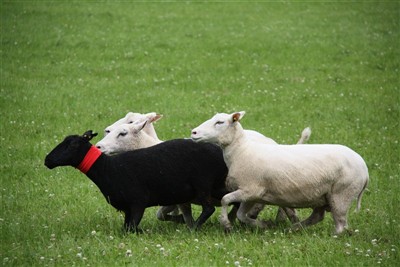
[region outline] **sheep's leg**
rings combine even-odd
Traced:
[[[266,204],[256,203],[250,210],[247,214],[247,216],[251,218],[252,219],[256,219],[261,211],[264,209],[265,205]]]
[[[290,222],[294,224],[299,222],[300,221],[298,217],[297,218],[296,210],[291,208],[281,207],[279,207],[276,217],[275,222],[278,223],[284,222],[287,219],[285,218],[289,218]]]
[[[125,216],[124,227],[126,231],[130,231],[138,233],[142,232],[141,231],[138,227],[139,224],[142,218],[144,213],[145,207],[139,206],[134,206],[129,209],[130,210],[125,211]]]
[[[341,234],[345,229],[346,231],[348,227],[347,222],[346,213],[342,213],[338,214],[340,213],[336,211],[331,213],[334,220],[335,226],[335,233],[337,234]]]
[[[320,207],[314,208],[312,214],[306,219],[300,222],[293,225],[292,229],[294,230],[298,230],[303,228],[309,226],[313,225],[323,220],[324,218],[326,207],[327,206],[322,206],[324,207]]]
[[[233,208],[232,206],[230,213],[229,211],[228,217],[229,221],[233,222],[233,220],[234,222],[237,216],[237,212],[240,206],[240,203],[233,203]]]
[[[342,195],[336,195],[332,198],[331,205],[331,209],[332,215],[335,225],[335,233],[338,234],[342,233],[345,229],[346,231],[348,227],[347,220],[347,213],[350,207],[351,203],[351,198],[350,200],[346,194],[344,198]]]
[[[214,213],[215,209],[216,208],[212,205],[208,203],[202,205],[202,212],[199,217],[196,221],[193,228],[196,230],[200,228],[203,223]]]
[[[176,207],[170,212],[168,213],[172,216],[179,216],[180,215],[178,206],[174,206]]]
[[[275,220],[276,223],[281,223],[285,221],[287,217],[288,217],[286,213],[282,207],[279,207],[277,213]]]
[[[219,220],[221,224],[224,228],[225,232],[230,232],[232,229],[232,225],[228,217],[228,210],[229,204],[236,202],[243,202],[241,201],[245,199],[245,193],[243,190],[239,189],[235,191],[227,194],[221,199],[221,212]]]
[[[278,211],[277,217],[276,220],[278,220],[279,211],[280,212],[284,212],[288,218],[289,218],[290,222],[294,224],[299,222],[300,221],[298,217],[297,216],[296,210],[292,208],[282,207],[280,207]]]
[[[277,213],[275,220],[275,223],[279,223],[284,222],[288,217],[292,224],[293,223],[298,223],[299,221],[295,209],[283,207],[279,207]],[[257,218],[259,214],[265,206],[265,204],[257,203],[253,206],[253,207],[247,214],[247,216],[253,219]]]
[[[179,209],[181,210],[184,221],[187,225],[189,228],[193,228],[194,224],[194,220],[192,214],[191,204],[189,203],[184,204],[178,205]]]
[[[240,221],[246,224],[248,224],[255,227],[264,228],[270,227],[273,224],[270,222],[262,221],[250,218],[247,214],[252,209],[255,204],[254,202],[242,202],[240,205],[240,207],[237,213],[237,216]]]
[[[178,216],[179,214],[179,210],[178,206],[172,206],[175,208],[173,210],[169,212],[169,215],[174,216]]]
[[[157,219],[158,219],[162,221],[170,221],[178,223],[185,223],[184,215],[170,215],[167,213],[173,212],[176,210],[177,206],[174,205],[170,206],[161,206],[157,212]]]

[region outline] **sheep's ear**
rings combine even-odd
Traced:
[[[131,118],[129,117],[134,116],[136,115],[132,112],[128,112],[125,116],[126,119]]]
[[[162,118],[164,116],[161,114],[156,114],[154,118],[153,118],[151,122],[155,122]]]
[[[236,112],[232,114],[232,122],[236,122],[240,121],[243,116],[245,115],[245,111],[240,111],[242,112]]]
[[[132,124],[130,124],[130,129],[134,131],[134,133],[138,133],[139,132],[146,126],[148,121],[146,120],[141,120],[137,121]]]
[[[145,114],[145,116],[150,124],[151,123],[152,123],[157,121],[163,117],[163,115],[155,113],[156,112],[153,112]]]
[[[89,130],[85,132],[82,136],[84,138],[88,141],[89,141],[94,137],[98,135],[98,133],[93,133],[92,130]]]

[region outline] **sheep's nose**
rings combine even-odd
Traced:
[[[96,147],[97,148],[101,150],[102,146],[97,144]]]
[[[196,135],[197,133],[197,131],[193,130],[192,133],[192,135]]]

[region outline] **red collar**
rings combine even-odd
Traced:
[[[89,171],[92,166],[102,153],[99,149],[92,145],[91,147],[80,164],[79,164],[77,168],[82,172],[85,174]]]

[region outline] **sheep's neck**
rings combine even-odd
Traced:
[[[138,148],[145,148],[150,147],[156,145],[160,143],[162,143],[162,141],[157,138],[155,138],[147,134],[144,133],[140,135],[139,138],[137,138],[139,141]]]
[[[78,166],[77,168],[83,173],[85,174],[89,171],[92,166],[100,156],[101,155],[101,151],[99,149],[92,145],[82,161]]]
[[[152,123],[147,123],[146,126],[147,131],[146,132],[147,134],[159,143],[161,143],[160,139],[159,139]]]
[[[223,154],[225,162],[228,167],[229,168],[232,162],[234,156],[241,152],[246,146],[247,138],[242,129],[238,129],[240,130],[236,131],[232,141],[227,145],[223,147]]]

